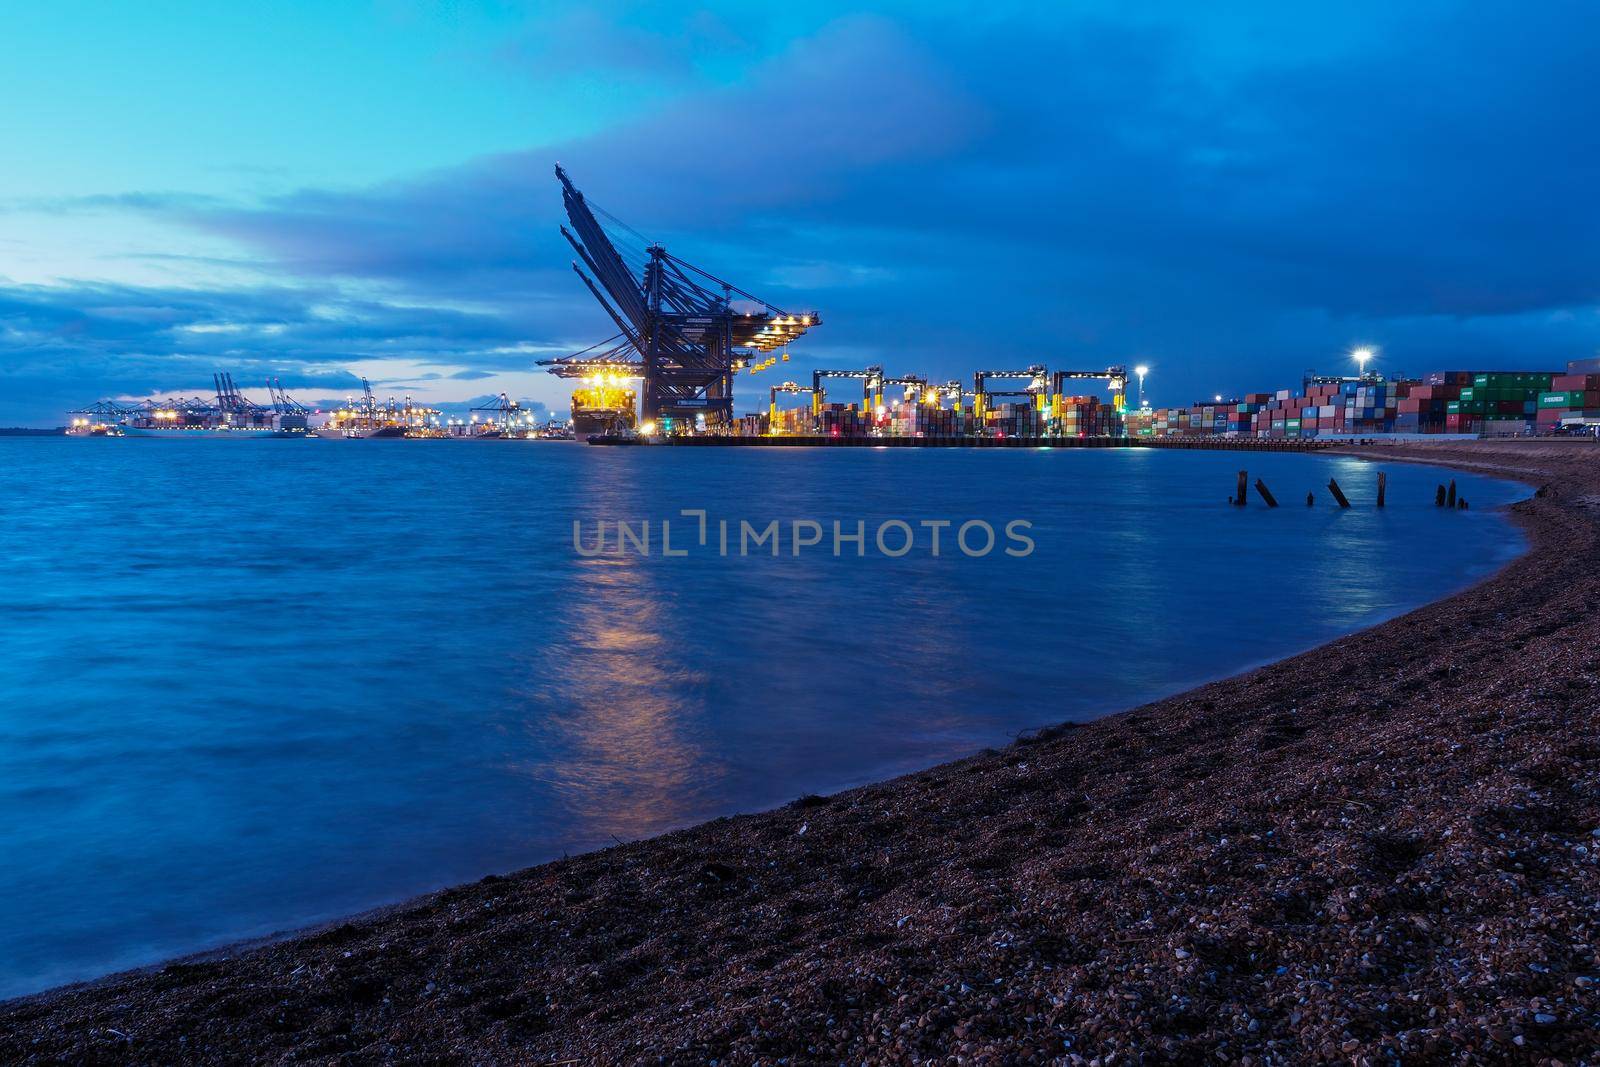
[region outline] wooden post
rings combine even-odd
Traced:
[[[1448,485],[1447,502],[1447,507],[1455,508],[1457,499],[1457,487],[1454,479],[1451,479]]]
[[[1238,471],[1236,495],[1235,493],[1234,504],[1241,507],[1247,505],[1248,493],[1247,470]]]
[[[1269,508],[1276,508],[1278,505],[1274,497],[1262,479],[1258,478],[1255,482],[1255,488]]]
[[[1348,509],[1351,505],[1335,479],[1331,478],[1327,486],[1341,508]]]
[[[1308,507],[1314,506],[1315,501],[1314,492],[1308,492],[1306,502]]]
[[[1386,482],[1386,472],[1378,472],[1377,493],[1377,507],[1381,509],[1385,506]]]
[[[1436,500],[1435,498],[1436,507],[1444,507],[1446,503],[1446,488],[1442,485],[1436,486]]]

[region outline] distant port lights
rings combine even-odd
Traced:
[[[1372,346],[1359,346],[1351,351],[1350,356],[1358,364],[1358,375],[1365,376],[1367,363],[1375,357],[1376,351]]]

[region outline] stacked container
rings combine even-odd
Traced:
[[[1552,377],[1550,389],[1540,394],[1536,402],[1535,427],[1537,432],[1551,432],[1559,427],[1577,424],[1593,426],[1600,425],[1600,365],[1593,370],[1585,370],[1587,365],[1600,362],[1591,360],[1569,364],[1569,373]]]

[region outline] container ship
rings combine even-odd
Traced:
[[[359,400],[350,397],[343,407],[330,412],[325,422],[314,431],[320,439],[362,439],[445,436],[439,425],[439,410],[413,404],[409,397],[401,404],[392,399],[380,404],[375,400],[368,381],[363,377],[363,395]]]
[[[135,404],[106,400],[74,413],[68,433],[86,436],[114,436],[180,438],[275,438],[308,437],[310,430],[307,410],[287,395],[277,381],[267,383],[272,399],[269,406],[263,406],[243,396],[229,373],[214,374],[215,398],[178,397],[162,400],[146,400]]]
[[[636,392],[623,384],[624,378],[615,374],[598,374],[588,379],[571,396],[572,435],[581,441],[592,435],[612,435],[630,433],[636,426]]]

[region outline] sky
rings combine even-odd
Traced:
[[[102,398],[207,391],[212,370],[229,370],[247,392],[275,376],[308,403],[344,397],[367,376],[378,393],[459,405],[502,391],[564,412],[567,388],[534,366],[616,332],[571,270],[553,165],[560,161],[586,195],[646,237],[783,308],[817,308],[824,323],[791,349],[792,363],[739,381],[739,411],[764,407],[767,385],[823,365],[966,378],[979,367],[1148,365],[1154,403],[1298,385],[1306,369],[1345,373],[1353,346],[1376,346],[1379,370],[1557,368],[1600,352],[1600,81],[1594,69],[1600,26],[1587,2],[1167,2],[819,4],[557,4],[451,0],[53,2],[0,8],[0,425],[61,425],[68,409]]]

